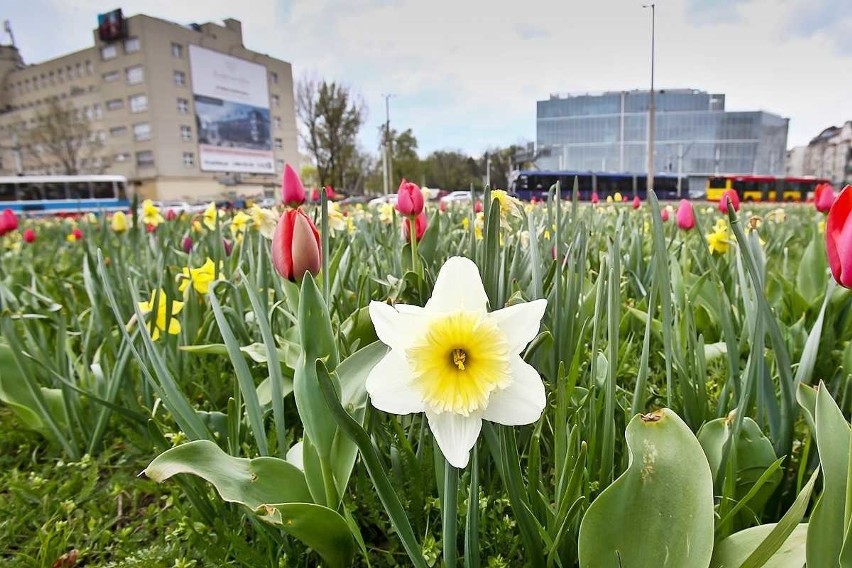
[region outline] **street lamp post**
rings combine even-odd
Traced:
[[[655,2],[647,5],[643,5],[643,8],[650,8],[652,13],[651,48],[651,77],[649,99],[648,135],[647,176],[647,189],[652,191],[654,183],[654,155],[655,133],[655,105],[654,82],[655,28]]]
[[[390,188],[392,188],[393,175],[392,156],[392,143],[389,124],[390,124],[389,113],[389,101],[391,97],[396,96],[393,94],[384,94],[386,110],[385,137],[385,164],[386,177],[385,194],[390,193]]]

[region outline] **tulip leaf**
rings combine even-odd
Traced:
[[[205,439],[186,443],[166,451],[154,459],[144,471],[145,475],[158,482],[162,482],[176,474],[186,473],[198,476],[213,484],[222,499],[228,502],[243,504],[254,511],[263,504],[293,502],[312,502],[303,473],[295,466],[281,459],[272,457],[260,457],[252,459],[232,457],[212,442]]]
[[[332,568],[343,568],[351,566],[355,551],[355,543],[349,526],[341,515],[335,511],[326,507],[310,503],[283,503],[265,505],[258,510],[263,520],[272,524],[279,525],[284,531],[298,539],[314,550]]]
[[[774,528],[776,524],[767,524],[749,528],[731,535],[719,543],[714,550],[712,568],[738,568],[760,545]],[[803,523],[796,526],[792,532],[775,553],[762,567],[766,568],[802,568],[805,564],[805,546],[807,535],[808,525]]]
[[[671,410],[663,409],[652,414],[635,416],[626,427],[626,439],[629,455],[629,468],[597,497],[588,509],[581,523],[579,538],[579,558],[581,568],[633,568],[686,567],[703,568],[709,565],[713,547],[714,516],[713,503],[713,485],[711,471],[701,446],[686,424]]]
[[[820,383],[817,393],[814,417],[815,435],[823,477],[823,490],[810,516],[807,546],[807,566],[832,568],[840,566],[839,559],[843,542],[850,439],[850,427],[824,383]]]
[[[826,254],[825,240],[815,231],[813,236],[805,249],[798,267],[796,282],[798,292],[808,301],[812,302],[821,297],[825,289],[828,265]]]

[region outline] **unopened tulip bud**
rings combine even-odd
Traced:
[[[474,211],[475,213],[479,213],[483,211],[483,206],[482,201],[478,200],[477,199],[474,203]]]
[[[177,214],[176,213],[173,209],[168,209],[165,217],[167,221],[173,221],[177,218]]]
[[[111,221],[111,226],[112,230],[116,233],[123,233],[128,230],[128,223],[126,215],[123,211],[118,211],[113,214]]]
[[[641,201],[639,197],[635,196],[633,199],[632,203],[632,207],[634,210],[638,210],[641,206]]]
[[[190,236],[186,236],[183,240],[182,246],[184,251],[184,252],[188,254],[192,249],[193,245],[193,241],[191,237]]]
[[[403,179],[398,190],[396,208],[401,214],[410,217],[416,217],[423,211],[424,205],[424,200],[423,195],[419,187],[415,184]]]
[[[232,242],[226,239],[223,239],[223,248],[226,256],[230,256],[233,248],[233,246]]]
[[[598,192],[593,192],[591,196],[591,202],[593,205],[597,205],[599,202],[599,197],[597,193]]]
[[[286,164],[282,178],[282,202],[291,207],[297,207],[303,204],[306,198],[303,185],[296,171],[288,164]]]
[[[727,203],[730,198],[730,200],[734,211],[739,211],[740,205],[740,200],[738,195],[735,190],[726,190],[722,195],[719,204],[719,209],[721,213],[726,214],[728,213],[728,208]]]
[[[663,208],[665,209],[662,209],[660,214],[663,222],[667,222],[669,219],[669,212],[668,208]]]
[[[825,183],[817,186],[815,190],[815,196],[814,203],[817,210],[821,212],[826,213],[830,211],[835,200],[834,189],[830,184]]]
[[[316,275],[320,271],[322,254],[320,237],[316,227],[309,217],[300,209],[288,209],[280,218],[272,240],[272,262],[276,270],[282,277],[295,282],[300,281],[306,272]]]
[[[696,222],[692,203],[685,199],[682,199],[679,204],[676,217],[677,217],[677,223],[679,228],[683,230],[690,230],[694,227]]]
[[[425,212],[421,211],[421,213],[415,217],[414,221],[415,225],[415,237],[417,241],[421,240],[428,224],[428,221]],[[403,219],[402,224],[403,237],[405,241],[410,241],[410,219]]]
[[[10,209],[5,209],[0,215],[0,237],[18,228],[18,221],[14,212]]]
[[[825,224],[826,250],[833,277],[842,286],[852,289],[852,214],[852,185],[848,185],[842,190],[828,213]]]
[[[36,239],[36,234],[34,230],[32,229],[26,229],[23,233],[23,238],[24,242],[29,243],[33,243]]]

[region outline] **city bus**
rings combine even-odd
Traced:
[[[831,182],[830,180],[811,177],[785,177],[734,175],[708,176],[706,196],[708,201],[719,201],[726,190],[735,190],[741,201],[767,201],[804,202],[811,198],[814,190],[818,184]]]
[[[52,215],[107,211],[128,210],[130,206],[127,194],[127,180],[124,176],[108,175],[75,175],[73,176],[20,176],[0,177],[0,209],[10,209],[18,213],[30,215]]]
[[[638,196],[644,201],[647,196],[647,175],[643,173],[618,173],[579,171],[548,171],[528,170],[514,172],[510,180],[510,192],[516,197],[524,200],[545,199],[551,186],[560,181],[563,196],[570,196],[576,179],[580,200],[590,200],[593,193],[597,193],[599,199],[603,200],[619,192],[625,200]],[[680,195],[685,196],[689,195],[689,178],[682,175],[679,184],[677,174],[656,174],[654,178],[654,189],[659,199],[664,200],[678,199]]]

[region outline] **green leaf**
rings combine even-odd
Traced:
[[[710,562],[713,546],[714,516],[712,475],[701,446],[686,424],[671,410],[663,409],[652,414],[635,416],[626,427],[626,440],[630,458],[628,469],[591,503],[581,523],[579,538],[579,558],[581,568],[647,568],[672,567],[706,568]]]
[[[175,447],[159,455],[144,471],[145,475],[159,483],[179,473],[193,474],[213,484],[221,498],[227,502],[240,503],[253,510],[265,504],[312,502],[303,473],[295,466],[281,459],[272,457],[262,457],[251,459],[230,456],[214,443],[206,440],[198,440]]]
[[[326,507],[310,503],[282,503],[265,505],[258,511],[264,521],[281,526],[284,531],[300,540],[315,551],[332,568],[351,566],[355,551],[355,543],[349,527],[345,520],[339,513]]]
[[[719,543],[714,551],[712,568],[739,568],[748,557],[766,538],[776,525],[772,523],[749,528],[731,535]],[[766,568],[802,568],[805,564],[805,547],[808,529],[808,525],[803,523],[796,526],[774,555],[762,566]]]
[[[798,271],[796,281],[797,289],[803,297],[809,301],[814,301],[822,296],[826,285],[828,264],[826,254],[825,241],[815,230],[809,243],[805,249],[798,267]]]

